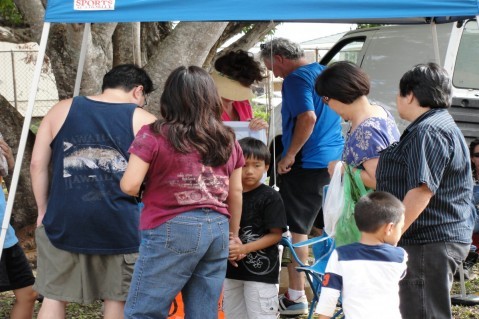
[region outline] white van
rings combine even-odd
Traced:
[[[401,131],[409,124],[399,118],[396,108],[396,96],[398,92],[399,81],[403,74],[418,63],[437,62],[444,67],[452,77],[453,83],[453,104],[449,111],[468,140],[479,136],[479,29],[476,20],[467,20],[451,23],[432,25],[427,24],[386,26],[355,30],[347,33],[332,47],[320,61],[323,65],[342,60],[348,60],[358,65],[369,75],[371,82],[371,91],[369,97],[371,101],[384,106],[394,115]],[[276,130],[276,137],[281,130],[280,110],[276,109],[274,126]]]

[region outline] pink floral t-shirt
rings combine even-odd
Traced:
[[[200,208],[209,208],[230,217],[226,201],[229,190],[229,179],[234,170],[244,165],[244,160],[241,148],[236,140],[231,155],[227,163],[217,167],[206,166],[202,164],[199,153],[195,151],[187,154],[178,153],[168,142],[166,138],[151,131],[150,126],[146,125],[138,132],[128,152],[139,157],[150,165],[145,178],[145,190],[143,194],[144,207],[140,219],[140,230],[155,228],[183,212],[189,211]]]

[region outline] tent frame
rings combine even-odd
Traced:
[[[4,242],[12,213],[13,205],[16,193],[28,135],[30,128],[37,91],[43,63],[45,56],[49,33],[52,22],[45,19],[33,77],[28,99],[28,103],[17,153],[5,212],[0,231],[0,247],[3,247]],[[86,55],[88,48],[88,37],[90,33],[91,22],[102,22],[100,21],[85,21],[85,26],[77,73],[74,90],[74,96],[79,95],[81,81]],[[440,62],[435,24],[436,18],[426,18],[424,19],[415,19],[416,23],[432,22],[433,38],[435,50],[435,59]],[[322,19],[316,22],[345,22],[356,23],[359,19],[335,20],[326,20]],[[470,16],[471,18],[475,17],[479,26],[479,0],[478,7],[474,16]],[[384,19],[368,19],[377,23],[380,21],[384,22]],[[445,22],[449,22],[454,21],[451,17],[445,17]],[[393,21],[396,22],[395,18],[389,18]],[[0,252],[1,259],[3,248]],[[411,18],[405,20],[411,22]],[[48,7],[47,9],[46,16],[48,15]],[[470,18],[468,17],[460,17],[463,18]]]

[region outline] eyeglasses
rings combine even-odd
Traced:
[[[479,152],[475,152],[477,153],[473,153],[472,156],[473,157],[479,157]]]
[[[330,98],[325,96],[323,96],[322,99],[324,103],[328,104],[330,100]]]
[[[142,107],[143,107],[147,106],[148,102],[149,94],[148,94],[144,92],[143,93],[144,99],[144,103]]]

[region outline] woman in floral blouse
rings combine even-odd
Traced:
[[[361,177],[364,185],[373,189],[377,188],[375,174],[380,152],[391,144],[399,140],[400,135],[393,117],[384,107],[369,102],[367,96],[370,90],[370,82],[366,73],[354,64],[346,61],[342,61],[333,64],[320,74],[316,82],[315,88],[317,93],[322,96],[325,103],[349,123],[350,127],[347,133],[343,156],[343,161],[357,169],[361,169]],[[332,176],[336,162],[329,162],[328,169]]]

